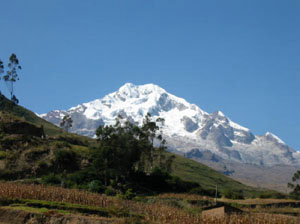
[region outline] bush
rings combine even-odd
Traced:
[[[173,176],[169,179],[171,180],[167,180],[168,186],[169,184],[169,189],[170,189],[174,192],[180,193],[187,192],[188,192],[195,188],[199,187],[199,184],[194,182],[186,181],[183,180],[178,177],[174,176]]]
[[[24,177],[26,173],[27,170],[21,171],[13,171],[9,169],[2,169],[4,170],[0,170],[0,179],[3,180],[9,181],[19,179]]]
[[[55,157],[53,161],[52,162],[54,168],[57,172],[61,172],[65,171],[69,172],[73,172],[79,169],[78,161],[77,160],[77,156],[75,152],[68,149],[59,149],[61,150],[56,150],[54,154],[55,154]]]
[[[100,183],[102,182],[98,180],[95,180],[91,181],[88,185],[88,189],[89,191],[99,193],[103,191],[104,189],[104,187],[102,183]]]
[[[108,196],[115,196],[116,194],[115,188],[114,190],[110,185],[109,188],[108,186],[104,192],[104,194],[106,194]]]
[[[90,183],[95,180],[96,180],[97,176],[93,171],[94,170],[88,169],[84,169],[79,171],[69,174],[68,173],[67,180],[70,186],[88,185]]]
[[[39,161],[37,165],[36,175],[39,176],[47,174],[49,172],[48,165],[45,161]]]
[[[259,194],[259,198],[263,199],[272,198],[273,197],[272,194],[268,193],[264,193],[260,195]]]
[[[53,185],[57,185],[61,184],[61,181],[58,175],[56,175],[53,173],[50,174],[42,177],[42,183],[45,184]]]
[[[224,196],[229,199],[233,199],[235,200],[240,199],[244,199],[244,196],[242,192],[241,191],[237,192],[230,190],[232,189],[227,189],[226,191],[225,189],[223,196]]]
[[[117,196],[122,199],[129,200],[131,200],[136,197],[136,195],[130,187],[128,190],[127,188],[127,191],[123,194],[118,194]]]
[[[277,193],[274,195],[276,199],[286,199],[287,197],[287,195],[281,193]]]

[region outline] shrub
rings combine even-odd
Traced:
[[[58,175],[56,175],[53,173],[50,174],[42,177],[42,183],[45,184],[53,185],[57,185],[61,183],[61,181]]]
[[[281,193],[277,193],[274,195],[276,199],[283,199],[287,198],[287,195],[285,195]]]
[[[136,197],[136,195],[130,187],[124,194],[119,194],[116,196],[122,199],[129,200],[131,200]]]
[[[100,183],[102,182],[98,180],[95,180],[91,181],[88,185],[88,190],[92,192],[96,192],[99,193],[103,191],[104,189],[104,187],[102,183]]]
[[[260,195],[259,194],[259,198],[263,199],[272,198],[272,194],[268,193],[264,193]]]
[[[230,190],[232,189],[227,189],[223,192],[225,193],[223,194],[226,198],[231,199],[237,200],[238,199],[244,199],[243,193],[241,191],[237,192]]]
[[[47,163],[44,161],[39,161],[37,165],[36,175],[38,176],[47,174],[49,172],[48,169],[49,168]]]
[[[68,149],[59,149],[61,150],[56,150],[54,154],[55,154],[55,157],[52,163],[54,167],[57,172],[62,172],[66,170],[68,172],[73,172],[79,169],[78,161],[77,160],[77,156],[75,152]]]
[[[115,188],[114,190],[110,185],[109,188],[108,186],[104,192],[104,194],[108,195],[109,196],[115,196],[116,194]]]
[[[180,193],[184,192],[188,192],[195,188],[199,187],[199,184],[194,182],[186,181],[183,180],[178,177],[174,176],[173,176],[169,179],[171,180],[167,180],[168,186],[169,184],[169,189],[170,189],[174,192]]]

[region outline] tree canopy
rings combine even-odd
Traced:
[[[162,137],[161,133],[158,133],[159,127],[157,123],[163,120],[153,121],[151,119],[150,114],[147,114],[143,122],[142,128],[135,124],[125,120],[120,117],[117,118],[115,125],[101,126],[97,129],[96,134],[99,144],[99,148],[94,151],[94,158],[93,166],[100,175],[101,172],[106,183],[110,179],[117,179],[117,180],[129,178],[133,173],[138,172],[151,173],[156,168],[167,171],[170,167],[171,163],[163,154],[165,147],[165,142]],[[154,146],[154,140],[157,139],[161,144],[157,147]]]
[[[60,127],[67,132],[68,132],[71,127],[72,127],[73,121],[70,115],[65,115],[60,123]]]
[[[9,57],[8,69],[3,77],[2,77],[5,82],[9,92],[11,100],[15,103],[17,103],[19,102],[17,98],[14,94],[14,84],[18,79],[19,81],[18,72],[18,71],[22,69],[23,68],[19,65],[19,61],[16,55],[14,53]],[[1,76],[4,72],[4,65],[2,61],[0,59],[0,78],[1,80]]]
[[[296,171],[298,172],[295,172],[292,178],[292,183],[288,183],[288,187],[292,189],[291,196],[297,199],[299,199],[300,197],[300,187],[299,183],[300,177],[300,170]]]

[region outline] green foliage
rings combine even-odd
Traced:
[[[195,194],[209,196],[211,197],[215,197],[216,192],[215,189],[205,189],[200,186],[195,188],[194,188],[189,191],[190,194]],[[220,196],[220,192],[218,192],[218,197]]]
[[[2,77],[2,75],[4,72],[4,65],[2,61],[1,60],[0,58],[0,81]],[[0,92],[1,94],[1,90]]]
[[[6,158],[7,154],[6,152],[2,151],[0,151],[0,160],[2,160]]]
[[[91,181],[88,185],[88,190],[92,192],[100,193],[103,192],[103,191],[105,188],[101,182],[102,181],[96,180]]]
[[[292,183],[288,183],[288,187],[292,189],[291,193],[290,194],[291,197],[295,199],[300,199],[300,187],[299,183],[300,175],[300,170],[296,171],[298,172],[295,172],[292,178]]]
[[[281,193],[277,192],[278,193],[265,192],[261,194],[260,193],[259,198],[264,199],[271,198],[282,199],[287,198],[287,195],[285,195]]]
[[[239,191],[234,191],[231,189],[226,189],[223,194],[223,196],[229,199],[233,199],[235,200],[240,199],[244,199],[244,197],[243,192]]]
[[[18,170],[16,171],[8,169],[1,169],[0,172],[0,180],[4,180],[9,181],[21,178],[22,177],[26,174],[27,170]]]
[[[129,210],[129,209],[118,206],[100,207],[93,206],[80,204],[75,204],[71,203],[50,201],[43,200],[21,199],[4,199],[0,200],[0,205],[5,207],[5,208],[22,210],[30,212],[39,213],[43,213],[49,211],[61,213],[66,214],[70,214],[74,213],[77,214],[94,215],[102,217],[112,217],[125,218],[129,221],[126,223],[137,223],[135,221],[142,220],[142,216]]]
[[[115,180],[118,182],[126,181],[132,177],[133,173],[140,172],[144,172],[149,173],[151,169],[153,169],[154,165],[165,168],[167,166],[163,166],[163,156],[160,156],[164,149],[164,142],[161,137],[161,136],[156,133],[159,128],[156,124],[157,123],[150,120],[150,115],[148,114],[145,119],[141,128],[127,121],[122,120],[120,117],[116,120],[116,124],[112,126],[99,127],[96,132],[97,138],[99,142],[99,148],[93,151],[93,156],[92,167],[98,174],[100,178],[105,180],[105,185],[108,185],[109,180]],[[158,148],[153,147],[153,142],[156,137],[160,139],[162,145]]]
[[[129,188],[129,190],[128,188],[124,194],[121,193],[116,195],[118,196],[116,197],[122,198],[120,199],[130,200],[134,199],[136,197],[136,193],[133,192],[133,189]]]
[[[8,89],[10,93],[12,102],[14,103],[18,103],[18,101],[14,94],[14,82],[15,82],[20,79],[19,78],[17,73],[19,72],[17,71],[22,69],[20,65],[19,66],[19,61],[16,55],[14,53],[10,56],[8,66],[9,69],[3,77],[4,80],[7,84]],[[2,67],[0,63],[0,68],[1,66],[3,71],[3,65]]]
[[[0,93],[0,111],[9,114],[8,117],[15,116],[26,121],[39,127],[40,127],[42,124],[47,135],[56,135],[60,133],[60,129],[54,125],[42,119],[32,112],[20,106],[13,103]]]
[[[2,61],[0,59],[0,75],[2,75],[4,72],[4,66]],[[1,80],[1,76],[0,77]]]
[[[59,176],[53,173],[49,173],[51,174],[42,177],[42,182],[43,184],[52,185],[57,185],[61,184],[61,180]]]
[[[60,123],[60,127],[67,132],[68,132],[68,131],[72,126],[73,121],[70,115],[65,115]]]
[[[117,193],[115,189],[114,189],[110,186],[109,186],[105,189],[104,194],[106,194],[108,196],[115,196]]]
[[[75,152],[69,149],[57,149],[54,154],[55,157],[53,161],[52,162],[53,167],[56,172],[65,172],[63,171],[69,172],[73,172],[79,169],[78,161],[77,156]]]
[[[36,174],[38,176],[44,175],[48,173],[49,172],[48,167],[49,169],[49,165],[44,161],[39,161],[37,165]]]
[[[218,185],[218,190],[222,193],[227,189],[231,189],[234,191],[238,191],[242,190],[245,197],[249,197],[253,196],[258,197],[261,193],[266,192],[266,189],[260,189],[248,186],[241,183],[232,179],[209,167],[200,163],[183,157],[179,155],[175,155],[175,157],[172,168],[171,174],[177,176],[182,179],[186,181],[191,181],[200,184],[203,189],[209,192],[215,192],[215,186]],[[272,194],[277,193],[274,191],[268,191]],[[175,154],[165,153],[170,156]]]
[[[136,195],[130,187],[125,193],[124,196],[124,198],[128,200],[132,200]]]
[[[50,201],[36,200],[24,199],[23,200],[19,200],[15,201],[18,202],[20,206],[21,205],[22,205],[33,208],[43,208],[61,210],[66,211],[70,211],[88,214],[93,214],[108,217],[112,216],[109,210],[108,209],[91,206],[75,204],[59,202]]]
[[[92,171],[94,170],[90,169],[86,168],[87,169],[80,170],[78,171],[67,175],[67,183],[68,187],[84,186],[82,187],[85,188],[84,185],[88,185],[91,182],[95,180],[96,180],[97,174]],[[100,179],[99,181],[101,181]]]
[[[25,156],[27,160],[31,160],[31,161],[39,159],[39,158],[45,154],[48,154],[49,152],[49,150],[47,149],[34,148],[30,150],[28,150],[25,154]]]

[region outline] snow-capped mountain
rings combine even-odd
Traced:
[[[94,137],[96,128],[100,125],[107,125],[115,123],[115,118],[119,115],[139,124],[141,124],[144,117],[149,112],[154,119],[158,117],[164,118],[165,122],[163,128],[163,132],[168,143],[169,150],[179,153],[192,158],[202,157],[204,153],[209,153],[211,158],[222,160],[229,160],[234,162],[269,166],[281,164],[290,165],[300,165],[300,155],[288,146],[279,138],[273,134],[268,132],[262,136],[256,136],[248,129],[233,122],[220,111],[210,114],[200,109],[197,105],[191,104],[186,101],[167,92],[163,89],[156,85],[150,84],[137,86],[130,83],[127,83],[117,91],[107,95],[101,99],[99,99],[73,107],[66,111],[61,111],[55,110],[48,113],[39,115],[43,118],[57,125],[59,124],[64,115],[69,114],[73,120],[73,126],[71,131],[80,134]]]

